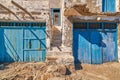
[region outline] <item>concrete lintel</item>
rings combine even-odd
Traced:
[[[8,8],[4,6],[4,5],[0,3],[0,6],[9,12],[15,15],[15,13]]]
[[[111,16],[104,17],[100,16],[75,16],[67,18],[73,22],[80,22],[78,21],[83,22],[88,22],[86,21],[91,22],[120,22],[120,18],[119,17]]]

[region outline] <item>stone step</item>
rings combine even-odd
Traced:
[[[63,54],[65,55],[61,55],[57,56],[59,55],[51,56],[47,56],[46,58],[46,62],[48,62],[48,63],[52,61],[53,63],[53,61],[58,64],[74,64],[74,57],[71,55],[67,55]]]
[[[72,54],[72,48],[70,47],[58,46],[60,47],[55,46],[57,47],[52,47],[52,50],[47,51],[49,52],[53,52],[51,51],[56,52],[60,51],[58,52],[60,53],[64,52],[65,54],[65,52],[68,53]],[[61,51],[58,49],[59,47],[61,50]]]
[[[62,42],[61,40],[60,40],[52,40],[52,42],[57,42],[55,43]]]
[[[52,28],[52,41],[51,39],[52,46],[60,46],[62,42],[62,38],[61,33],[62,35],[61,28],[62,27],[54,26]],[[59,51],[58,49],[57,51]]]
[[[52,39],[60,39],[60,41],[62,37],[52,37]]]
[[[48,57],[49,56],[60,55],[72,55],[72,51],[71,50],[67,51],[68,50],[64,51],[66,50],[62,50],[62,47],[61,50],[63,51],[60,51],[57,47],[53,47],[53,49],[47,52]]]
[[[61,37],[61,35],[55,35],[57,34],[53,35],[53,37]]]
[[[57,30],[56,29],[60,31],[61,31],[62,27],[58,26],[53,26],[53,28],[52,26],[53,30]]]

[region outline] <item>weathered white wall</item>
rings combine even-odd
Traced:
[[[119,12],[119,6],[120,8],[119,2],[120,0],[116,0],[116,11]]]
[[[49,4],[48,0],[14,0],[16,2],[30,12],[39,12],[39,14],[35,13],[37,14],[33,13],[35,14],[31,14],[38,20],[42,19],[47,20],[48,18]],[[17,7],[12,4],[11,2],[12,0],[0,0],[0,3],[4,5],[14,12],[16,13],[16,15],[25,17],[26,20],[30,20],[30,17],[26,14],[24,14],[24,11],[23,11]],[[13,17],[11,17],[12,19],[17,20],[12,14]],[[3,17],[4,16],[0,16],[1,20]],[[22,20],[24,18],[18,17]],[[19,13],[22,12],[23,12],[23,14]]]
[[[64,0],[49,0],[50,4],[50,8],[61,8],[62,6],[62,1]]]

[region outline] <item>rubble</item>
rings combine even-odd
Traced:
[[[5,68],[4,70],[0,70],[0,80],[119,80],[120,78],[120,72],[119,74],[120,70],[120,64],[118,63],[107,63],[99,65],[92,65],[86,64],[82,64],[76,67],[83,67],[83,68],[76,70],[75,69],[75,65],[73,64],[69,65],[61,64],[50,64],[39,62],[24,63],[16,62],[17,63],[8,64],[6,65],[5,63]]]

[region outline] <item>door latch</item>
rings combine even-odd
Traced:
[[[42,46],[40,41],[40,48],[37,49],[40,51],[42,50]]]
[[[29,40],[29,49],[31,49],[32,45],[31,40]]]

